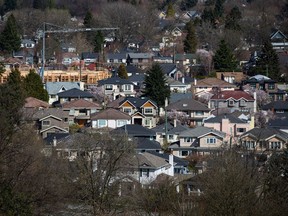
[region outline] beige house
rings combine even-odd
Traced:
[[[202,93],[208,92],[212,92],[216,90],[221,91],[233,91],[237,88],[236,87],[235,85],[222,80],[217,78],[213,78],[209,77],[211,78],[200,79],[202,80],[196,80],[195,78],[194,84],[192,87],[193,91],[196,96]]]
[[[176,156],[184,158],[190,155],[191,154],[197,154],[201,155],[210,154],[213,152],[219,152],[223,146],[224,148],[225,146],[226,142],[224,142],[226,135],[224,132],[201,126],[188,130],[186,130],[180,133],[178,137],[179,141],[173,143],[168,147],[173,153]]]
[[[221,131],[227,134],[226,139],[227,143],[228,142],[236,143],[238,137],[247,131],[254,128],[254,120],[250,121],[245,121],[231,114],[222,114],[215,117],[209,118],[204,121],[204,127],[206,127]]]
[[[244,151],[255,151],[259,153],[270,153],[274,151],[278,151],[283,150],[286,146],[288,142],[288,133],[282,131],[278,129],[272,128],[252,128],[254,129],[248,131],[240,136],[239,144],[243,150]]]

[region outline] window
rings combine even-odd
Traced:
[[[246,101],[242,99],[241,101],[240,99],[240,106],[246,106]]]
[[[149,177],[149,169],[141,169],[140,172],[140,176],[143,177]]]
[[[188,156],[189,155],[189,151],[185,150],[181,150],[183,151],[180,151],[180,156]]]
[[[100,120],[102,119],[98,120],[98,127],[103,127],[107,126],[107,120]]]
[[[50,125],[50,121],[48,120],[44,120],[43,122],[42,120],[42,125],[45,126],[49,126]]]
[[[64,122],[67,123],[68,122],[68,118],[64,118]]]
[[[123,112],[130,114],[131,114],[132,111],[131,108],[123,108]]]
[[[168,140],[173,140],[173,138],[174,136],[170,134],[169,136],[168,134]]]
[[[105,86],[105,90],[112,90],[113,88],[114,87],[110,84],[109,84]]]
[[[207,144],[215,144],[216,142],[216,138],[207,138],[206,141]]]
[[[196,116],[203,116],[204,114],[204,112],[202,111],[196,111]]]
[[[255,141],[244,141],[244,148],[245,146],[248,150],[249,149],[255,148]]]
[[[237,128],[237,132],[241,133],[246,132],[246,128]]]
[[[53,97],[53,99],[56,98],[56,95],[50,95],[51,100]]]
[[[144,108],[144,114],[153,114],[153,109],[151,108]]]
[[[279,142],[274,141],[276,142],[270,142],[270,149],[281,149],[281,142],[277,141]]]
[[[117,120],[117,127],[119,127],[123,126],[127,124],[127,120]]]
[[[192,138],[190,137],[184,137],[184,142],[192,142]]]
[[[228,103],[229,106],[234,106],[234,100],[229,100]]]
[[[283,95],[277,95],[277,100],[283,100]]]
[[[124,85],[124,90],[127,91],[131,91],[131,85]]]
[[[269,83],[268,86],[268,90],[274,90],[275,88],[275,84]]]

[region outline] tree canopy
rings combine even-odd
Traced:
[[[195,28],[192,20],[186,24],[185,29],[187,30],[187,34],[185,39],[184,42],[184,51],[187,53],[195,53],[197,48],[197,40],[195,32]]]
[[[230,49],[228,45],[225,41],[226,40],[221,40],[219,46],[219,47],[215,54],[213,58],[214,63],[214,67],[216,71],[233,71],[237,69],[237,63],[236,59],[234,55]]]
[[[165,104],[165,98],[169,99],[170,97],[170,90],[168,85],[164,74],[159,64],[156,63],[152,65],[151,69],[149,69],[146,75],[144,80],[145,88],[142,93],[144,94],[142,95],[148,97],[156,102],[159,108],[164,106]]]
[[[118,69],[118,77],[122,78],[123,79],[128,79],[128,76],[126,68],[124,64],[121,64]]]
[[[1,49],[10,53],[11,53],[14,51],[18,51],[20,48],[21,44],[21,40],[16,21],[12,13],[8,18],[7,22],[4,28],[4,29],[0,35],[0,47]]]
[[[28,74],[23,80],[23,85],[26,92],[26,95],[32,97],[48,102],[49,98],[48,93],[43,87],[43,84],[41,78],[35,71],[36,70],[30,70]]]

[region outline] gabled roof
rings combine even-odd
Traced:
[[[123,52],[121,53],[107,53],[107,59],[126,59],[127,55],[127,54]]]
[[[149,59],[153,57],[155,55],[151,53],[129,53],[127,54],[131,57],[129,58],[136,59]]]
[[[46,102],[33,97],[29,97],[25,99],[25,101],[24,108],[49,108],[49,104]]]
[[[282,101],[278,100],[280,101],[274,101],[267,104],[262,107],[263,110],[275,109],[276,110],[288,110],[288,101]]]
[[[198,127],[188,130],[184,131],[179,134],[179,137],[196,137],[198,138],[206,135],[211,133],[219,137],[223,138],[225,137],[225,133],[214,129],[208,128],[209,127],[198,126]]]
[[[84,52],[81,54],[83,60],[84,59],[97,59],[99,55],[98,53],[86,52]]]
[[[267,140],[275,136],[287,142],[288,138],[288,133],[281,131],[281,130],[269,127],[270,128],[260,128],[256,127],[244,133],[240,136],[242,138],[248,136],[253,137],[255,141]]]
[[[139,137],[137,138],[134,139],[134,140],[136,143],[137,144],[136,149],[141,150],[139,149],[144,150],[161,150],[161,146],[160,143],[154,140],[151,140],[147,138]]]
[[[222,91],[217,95],[218,94],[214,94],[211,98],[211,99],[216,100],[229,100],[227,99],[239,100],[243,99],[247,101],[254,101],[254,99],[251,95],[246,92],[239,90],[235,91]]]
[[[142,126],[143,125],[133,124],[128,124],[121,127],[114,129],[113,131],[117,133],[118,132],[126,132],[129,136],[136,137],[147,137],[156,136],[156,132],[152,130]]]
[[[174,166],[188,166],[189,164],[190,163],[186,160],[178,157],[174,155],[173,154],[173,158]],[[169,154],[167,153],[162,153],[149,151],[149,153],[150,153],[159,157],[164,158],[168,163],[169,161]]]
[[[181,54],[177,53],[179,54],[175,54],[175,61],[185,61],[187,59],[191,59],[189,60],[196,59],[197,59],[197,56],[198,55],[189,53],[185,54]]]
[[[172,63],[162,63],[164,64],[159,64],[159,65],[161,68],[164,74],[168,75],[172,72],[173,72],[177,71],[177,67],[176,64]]]
[[[79,89],[75,88],[62,92],[61,92],[57,94],[59,98],[80,98],[78,99],[83,98],[94,98],[94,96],[90,93],[86,91],[83,91]]]
[[[288,38],[286,36],[282,31],[278,30],[277,31],[271,34],[270,37],[271,40],[276,39],[283,39],[281,40],[286,39]]]
[[[80,89],[80,83],[78,82],[46,82],[45,87],[45,88],[47,91],[49,95],[55,95],[60,92],[62,88],[66,89],[63,91],[75,88]]]
[[[210,109],[205,104],[201,103],[200,102],[196,100],[191,98],[192,99],[182,99],[170,104],[167,106],[167,110],[171,110],[186,111],[210,111]]]
[[[101,106],[99,104],[86,100],[82,99],[79,99],[75,100],[62,104],[62,108],[66,109],[69,108],[67,109],[74,108],[92,108],[101,109]]]
[[[154,155],[148,152],[145,152],[137,154],[137,156],[140,168],[141,167],[145,167],[155,169],[160,168],[166,166],[171,166],[164,158]]]
[[[55,128],[64,132],[65,133],[66,133],[70,132],[65,129],[54,125],[48,128],[46,128],[40,131],[40,133],[42,133],[48,130]]]
[[[170,86],[188,86],[186,84],[174,79],[170,77],[166,77],[167,84]]]
[[[236,88],[236,86],[223,80],[211,77],[210,78],[200,79],[202,80],[197,80],[197,85],[196,83],[195,87],[220,87],[218,88],[229,87]]]
[[[41,109],[35,112],[31,113],[30,112],[31,115],[29,116],[27,117],[31,117],[33,119],[42,119],[48,116],[54,116],[58,118],[62,118],[67,117],[69,116],[69,112],[67,111],[63,111],[62,109],[56,108],[49,108],[45,109]],[[26,113],[28,114],[29,115],[29,114],[30,113]]]
[[[130,84],[135,85],[132,82],[126,79],[123,79],[119,77],[110,77],[112,78],[108,78],[103,80],[99,80],[98,82],[99,86],[105,85],[106,84],[117,85]]]
[[[142,97],[143,98],[133,97],[128,97],[124,98],[119,104],[119,107],[125,103],[126,101],[130,103],[130,104],[136,108],[140,108],[148,102],[151,102],[157,109],[157,106],[155,102],[148,98]]]
[[[170,101],[169,99],[170,103],[178,102],[177,101],[179,100],[184,99],[192,99],[192,93],[175,93],[171,92],[170,97]]]
[[[178,124],[178,125],[167,132],[167,134],[179,134],[184,131],[191,129],[189,128],[188,127],[184,125]]]
[[[144,74],[144,71],[133,65],[127,65],[126,67],[127,73],[136,74]]]
[[[286,129],[287,131],[288,127],[288,116],[286,117],[271,119],[270,119],[268,123],[269,127],[279,129]]]
[[[237,123],[235,124],[239,123],[243,124],[244,123],[248,123],[246,122],[245,121],[240,119],[233,115],[229,114],[222,114],[217,116],[216,116],[212,118],[210,118],[206,120],[205,119],[205,123],[222,123],[222,120],[226,118],[227,119],[228,119],[230,123]]]
[[[152,128],[153,131],[158,132],[163,132],[164,133],[166,129],[165,130],[165,126],[166,128],[165,123],[164,123],[160,125],[155,126],[157,127]],[[167,131],[168,131],[174,128],[173,124],[171,123],[167,123]]]
[[[112,108],[108,108],[108,109],[102,111],[98,113],[95,113],[91,115],[91,120],[97,120],[102,119],[109,120],[123,120],[123,119],[127,120],[131,120],[131,118],[128,114],[118,110]]]

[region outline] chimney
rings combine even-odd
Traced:
[[[55,136],[54,135],[53,142],[53,147],[56,147],[57,144],[57,140]]]
[[[173,176],[174,176],[174,157],[172,151],[169,155],[169,164],[171,165],[170,169],[171,169],[170,175]]]
[[[198,79],[194,78],[194,86],[198,85],[197,84],[197,80]]]
[[[182,83],[185,84],[185,77],[182,77]]]
[[[174,127],[178,126],[177,125],[177,119],[175,117],[173,124]]]

